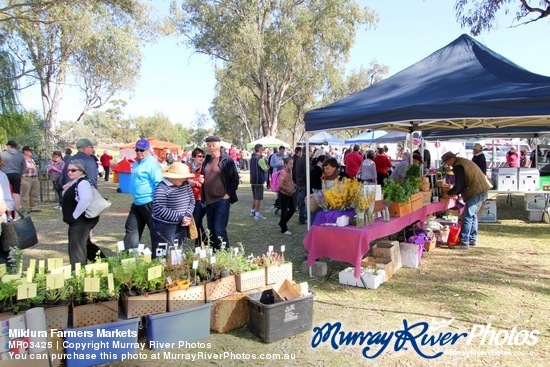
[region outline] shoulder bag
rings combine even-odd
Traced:
[[[9,251],[11,247],[17,247],[21,249],[25,249],[33,246],[38,243],[37,233],[33,222],[30,216],[25,216],[22,212],[17,211],[21,218],[17,220],[9,221],[1,224],[2,230],[0,240],[3,251]]]
[[[92,201],[88,207],[85,211],[85,217],[90,219],[95,218],[99,216],[109,208],[112,204],[111,202],[105,199],[93,185],[90,181],[92,193]],[[76,197],[78,202],[78,185],[77,183],[76,192]]]

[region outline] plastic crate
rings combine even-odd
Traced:
[[[128,296],[123,293],[123,309],[127,318],[131,318],[136,317],[162,313],[166,312],[167,304],[167,292],[164,290],[139,296]]]
[[[207,303],[196,307],[178,311],[157,315],[150,315],[145,317],[146,336],[149,348],[153,350],[166,349],[181,348],[186,346],[179,343],[190,343],[207,338],[210,334],[210,315],[211,303]]]
[[[263,269],[257,269],[259,270],[250,271],[236,274],[236,287],[237,291],[241,292],[251,290],[257,288],[264,287],[266,284],[266,271]]]
[[[67,367],[86,367],[100,365],[113,361],[120,361],[123,355],[131,355],[136,354],[136,349],[131,347],[126,347],[126,345],[135,345],[138,341],[138,326],[141,318],[134,318],[100,325],[90,326],[82,328],[68,329],[75,333],[67,333],[65,339],[66,343],[65,354],[69,356],[65,361]],[[80,359],[70,358],[74,355],[80,355],[85,354],[94,355],[94,358]],[[116,332],[120,332],[122,336],[114,336]],[[105,333],[103,337],[98,334],[98,332]],[[90,333],[92,336],[82,336]],[[78,351],[74,346],[79,345]],[[69,336],[73,334],[76,336]]]
[[[170,312],[177,311],[194,307],[199,306],[205,303],[205,289],[204,284],[197,286],[193,286],[186,289],[180,289],[172,291],[168,289],[167,311]]]
[[[271,285],[269,284],[274,284],[287,279],[292,280],[292,263],[288,262],[290,263],[286,263],[279,265],[273,265],[265,268],[266,274],[266,284]]]
[[[254,293],[247,296],[249,307],[249,328],[256,336],[260,337],[263,341],[268,343],[301,333],[312,329],[313,303],[314,293],[291,300],[274,303],[273,289],[268,289],[261,292]]]
[[[72,312],[72,326],[76,328],[85,327],[87,326],[104,324],[117,321],[118,319],[119,311],[118,300],[111,301],[101,302],[85,305],[74,306]]]
[[[205,283],[205,287],[206,299],[207,302],[216,300],[227,296],[232,294],[236,292],[236,283],[234,274],[229,276],[224,277],[217,280]]]
[[[68,328],[69,312],[69,304],[65,305],[61,305],[48,307],[44,307],[44,311],[46,320],[46,324],[47,330],[54,329],[62,330]]]

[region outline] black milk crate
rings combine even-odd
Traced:
[[[272,288],[263,291],[247,295],[249,307],[249,329],[264,341],[268,343],[287,337],[311,330],[312,326],[313,304],[314,293],[291,300],[280,302],[275,302]]]

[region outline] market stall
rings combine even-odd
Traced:
[[[153,138],[147,138],[150,144],[151,148],[159,161],[164,161],[168,149],[173,154],[178,155],[178,156],[182,154],[182,148],[180,145],[165,141]],[[119,156],[119,161],[125,158],[132,161],[135,157],[135,142],[119,146],[120,153]]]

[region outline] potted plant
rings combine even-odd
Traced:
[[[236,283],[237,291],[245,291],[265,286],[266,284],[266,272],[263,267],[263,261],[261,257],[256,257],[252,254],[246,258],[244,255],[244,250],[241,245],[241,253],[236,256],[235,258],[238,264],[236,272]]]
[[[5,312],[12,311],[16,302],[17,291],[17,287],[18,281],[14,280],[12,280],[5,282],[0,282],[0,308],[1,308],[0,312]]]
[[[199,257],[190,249],[186,250],[184,258],[183,256],[180,264],[173,264],[169,254],[166,269],[166,287],[168,294],[167,311],[170,312],[191,308],[205,303],[205,287],[196,273],[196,269],[193,269],[193,261],[199,261]]]
[[[213,258],[216,260],[212,263],[211,259],[206,260],[210,262],[211,277],[209,282],[205,283],[206,301],[211,301],[228,296],[236,291],[235,274],[236,262],[234,258],[232,249],[228,249],[223,247],[215,252]]]
[[[382,190],[385,202],[388,207],[389,211],[390,217],[400,217],[410,213],[412,210],[411,206],[409,203],[409,199],[412,193],[410,185],[403,184],[399,184],[393,180],[387,179],[384,182],[385,184]]]
[[[262,264],[266,270],[266,284],[274,284],[280,281],[287,279],[292,280],[292,263],[286,261],[285,257],[283,252],[279,253],[273,252],[266,252],[262,257]]]

